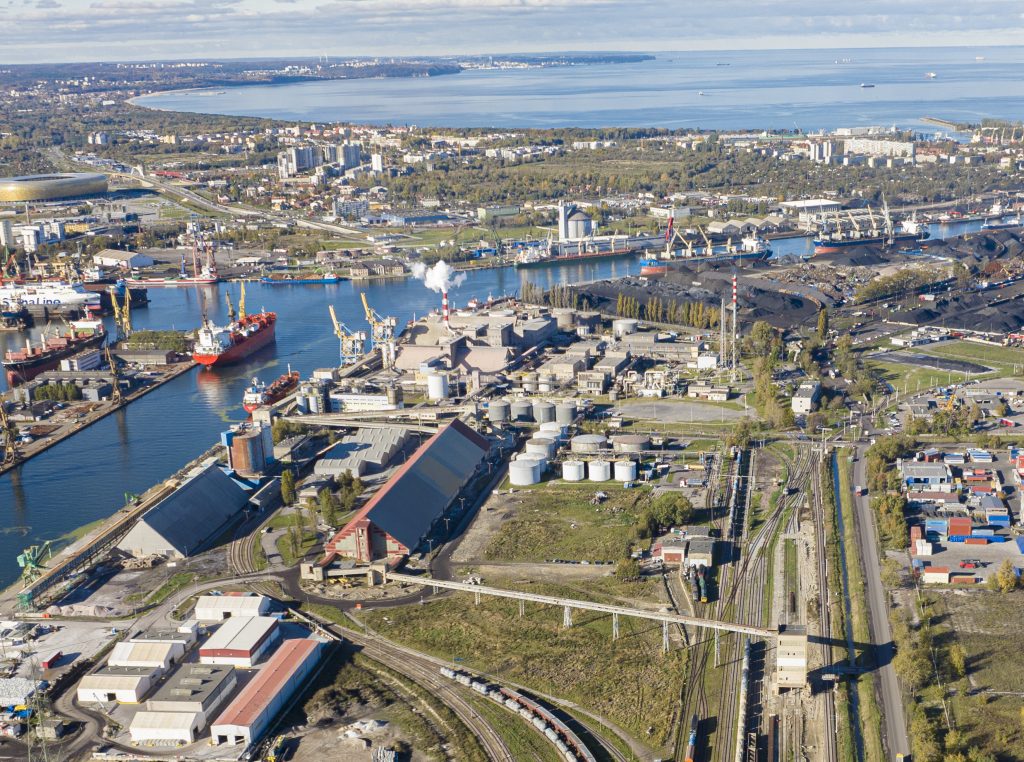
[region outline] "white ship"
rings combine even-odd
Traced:
[[[42,305],[95,312],[101,310],[101,297],[99,293],[89,291],[80,283],[70,283],[62,281],[33,281],[21,283],[15,282],[0,282],[0,307],[5,311],[18,311],[27,306]]]

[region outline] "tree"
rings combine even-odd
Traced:
[[[817,324],[817,337],[823,342],[827,341],[829,328],[829,317],[827,309],[823,307],[823,308],[819,310]]]
[[[899,648],[893,660],[894,668],[901,679],[905,682],[912,692],[916,692],[923,684],[928,674],[928,662],[924,655],[918,647],[908,643]]]
[[[319,509],[324,522],[329,526],[336,526],[337,521],[338,499],[332,494],[330,490],[325,488],[319,494]]]
[[[1003,593],[1008,593],[1014,590],[1018,587],[1019,580],[1015,572],[1014,565],[1010,559],[1006,559],[1000,566],[995,575],[997,582],[998,590]]]
[[[965,677],[966,673],[966,653],[962,646],[958,643],[954,643],[949,650],[949,659],[950,665],[956,677],[961,678]]]
[[[636,559],[630,558],[624,558],[619,561],[616,567],[615,574],[617,579],[621,581],[629,581],[639,579],[641,575],[640,563]]]
[[[283,471],[281,478],[281,492],[282,500],[285,505],[291,505],[296,501],[295,480],[294,474],[289,468]]]

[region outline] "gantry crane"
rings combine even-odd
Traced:
[[[365,292],[361,292],[361,298],[367,320],[371,328],[371,349],[380,349],[383,368],[390,371],[394,366],[396,357],[395,330],[397,323],[396,318],[392,316],[382,317],[369,304]]]
[[[2,463],[5,465],[10,465],[16,463],[22,458],[17,446],[17,427],[9,417],[6,411],[3,400],[0,398],[0,433],[2,433],[4,438],[4,445]]]
[[[329,311],[334,328],[335,335],[340,339],[340,365],[349,366],[358,362],[364,351],[367,334],[363,331],[352,331],[337,319],[334,305],[329,305]]]
[[[51,556],[51,542],[47,541],[41,545],[33,545],[25,549],[17,557],[17,562],[22,571],[22,578],[25,583],[30,583],[36,579],[41,575],[44,568],[44,555],[48,560]]]
[[[109,367],[112,381],[112,401],[115,406],[121,405],[123,400],[120,383],[120,379],[116,363],[108,345],[105,348],[106,359]]]
[[[125,337],[130,336],[132,332],[131,315],[131,293],[129,288],[125,285],[124,303],[121,310],[122,329]],[[116,293],[112,301],[116,303]]]

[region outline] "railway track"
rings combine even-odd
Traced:
[[[820,487],[820,474],[821,460],[815,463],[819,478],[814,481],[811,492],[813,496],[817,563],[817,572],[819,583],[820,634],[822,638],[821,651],[821,664],[826,665],[833,663],[832,647],[830,641],[832,632],[829,599],[827,556],[826,515]],[[824,707],[823,716],[824,723],[822,745],[824,752],[824,762],[836,762],[838,756],[837,743],[837,723],[835,709],[834,693],[830,690],[826,690],[823,695]]]

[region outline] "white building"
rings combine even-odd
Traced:
[[[79,702],[88,703],[125,703],[132,704],[141,702],[159,676],[159,669],[149,668],[114,667],[108,666],[83,677],[77,688],[77,697]]]
[[[94,263],[102,267],[117,267],[123,269],[132,269],[146,267],[150,266],[154,264],[154,260],[147,256],[137,252],[117,250],[115,249],[105,249],[94,255],[93,259]]]
[[[279,641],[281,636],[278,627],[278,621],[275,617],[258,616],[254,617],[233,617],[224,622],[199,650],[200,663],[210,665],[227,665],[243,668],[253,668]]]
[[[128,641],[115,644],[108,660],[108,666],[143,668],[154,669],[165,672],[184,655],[185,649],[181,642],[139,642]]]
[[[220,621],[232,617],[246,617],[261,616],[267,614],[271,608],[271,599],[261,595],[227,594],[225,595],[202,595],[197,601],[194,614],[196,619],[202,622]]]
[[[813,411],[816,407],[821,395],[821,386],[818,382],[802,383],[794,395],[791,401],[792,411],[797,414],[807,414]]]
[[[133,743],[165,742],[174,742],[187,745],[195,741],[203,726],[200,714],[195,712],[157,712],[144,710],[136,713],[130,724],[129,729]]]

